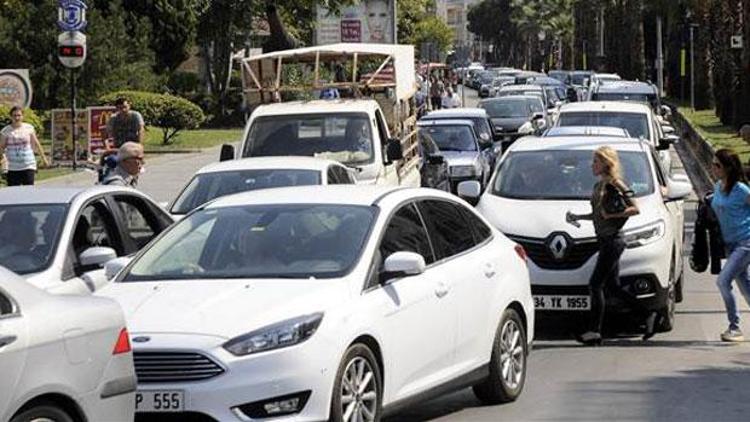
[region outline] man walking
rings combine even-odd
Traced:
[[[137,187],[138,179],[140,173],[144,162],[144,152],[142,144],[134,142],[126,142],[118,149],[117,160],[117,164],[108,174],[103,177],[102,185],[111,185]]]
[[[108,140],[112,145],[108,148],[118,148],[127,142],[132,142],[143,143],[145,136],[145,125],[143,117],[139,112],[131,110],[131,106],[128,100],[121,97],[116,100],[115,105],[117,112],[108,120],[107,127]]]

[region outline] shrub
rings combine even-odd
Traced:
[[[161,128],[163,135],[162,141],[166,146],[175,138],[179,131],[187,129],[195,129],[205,120],[205,116],[200,107],[183,98],[167,94],[159,94],[147,92],[131,91],[121,91],[105,95],[99,99],[102,104],[113,104],[117,98],[123,97],[129,100],[133,110],[140,112],[146,124]]]
[[[36,132],[40,139],[44,131],[44,127],[42,119],[30,108],[24,108],[24,121],[32,125]],[[3,105],[0,105],[0,129],[5,126],[11,124],[10,111],[12,107]]]

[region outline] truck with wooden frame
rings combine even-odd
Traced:
[[[253,110],[246,125],[239,155],[227,144],[222,150],[222,160],[240,157],[305,155],[336,160],[356,170],[358,184],[420,186],[420,158],[417,135],[416,82],[413,46],[382,44],[335,44],[275,52],[242,59],[241,64],[245,107]]]

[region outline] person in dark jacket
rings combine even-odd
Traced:
[[[691,250],[690,261],[691,270],[700,273],[704,272],[708,268],[710,262],[710,273],[715,275],[720,273],[721,269],[721,259],[725,258],[723,241],[722,239],[718,221],[710,205],[713,197],[713,192],[708,192],[699,203],[697,211],[697,216],[694,228],[694,236]]]

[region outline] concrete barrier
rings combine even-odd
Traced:
[[[681,141],[676,147],[685,165],[688,174],[700,199],[707,191],[713,189],[714,180],[711,169],[712,161],[715,151],[713,147],[679,111],[674,105],[668,104],[672,111],[672,119],[676,129],[680,135]]]

